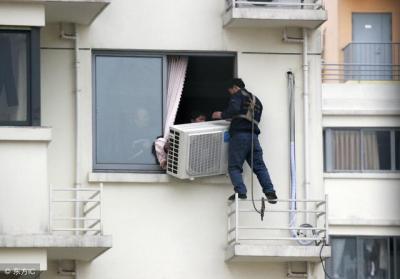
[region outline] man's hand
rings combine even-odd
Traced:
[[[212,119],[222,119],[222,112],[220,111],[215,111],[217,112],[213,112],[212,117]]]

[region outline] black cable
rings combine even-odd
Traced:
[[[254,180],[253,182],[254,176],[254,172],[253,174],[254,168],[254,125],[255,127],[254,120],[254,116],[255,116],[254,112],[255,108],[255,104],[256,100],[254,100],[254,96],[252,94],[251,97],[253,97],[253,106],[250,105],[250,107],[252,115],[252,127],[251,134],[252,132],[251,140],[252,144],[251,142],[251,194],[252,204],[255,211],[261,216],[261,220],[263,220],[264,214],[263,210],[258,210],[255,204],[254,197]],[[265,209],[265,205],[264,203],[264,207]]]
[[[334,279],[334,278],[330,276],[330,275],[326,270],[326,268],[324,262],[325,261],[322,257],[322,253],[323,249],[326,245],[326,242],[324,238],[322,241],[320,252],[319,255],[322,267],[325,274],[328,279]]]

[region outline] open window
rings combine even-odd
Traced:
[[[168,125],[173,124],[189,123],[193,112],[198,111],[204,113],[209,121],[212,111],[223,110],[228,101],[227,85],[234,75],[235,58],[234,54],[209,55],[187,54],[169,56],[169,54],[117,52],[111,51],[95,51],[93,58],[94,69],[93,74],[94,101],[93,106],[94,120],[93,135],[93,165],[94,171],[135,172],[158,172],[162,171],[153,152],[153,142],[164,133]],[[168,104],[170,95],[167,96],[167,89],[170,84],[180,89],[183,83],[178,80],[184,76],[182,69],[170,67],[177,58],[187,57],[187,68],[184,62],[186,74],[178,110],[176,117],[170,117],[174,121],[170,121]],[[168,72],[168,68],[175,69]]]
[[[177,124],[190,123],[193,112],[204,113],[208,121],[211,120],[211,115],[213,111],[221,111],[228,105],[229,95],[227,91],[227,85],[234,76],[235,68],[235,57],[231,55],[218,56],[189,56],[188,62],[188,66],[183,90],[181,100],[175,122]]]

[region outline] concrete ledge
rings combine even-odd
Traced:
[[[223,14],[223,21],[224,27],[262,27],[266,28],[271,27],[282,27],[286,26],[295,27],[303,27],[313,29],[315,29],[327,20],[327,13],[325,10],[303,9],[293,9],[258,7],[234,7]]]
[[[329,225],[336,226],[371,226],[378,227],[376,226],[389,227],[400,227],[400,219],[366,219],[352,218],[344,219],[330,218],[329,221]]]
[[[51,128],[47,127],[26,127],[8,126],[0,127],[0,141],[50,141],[52,137],[51,132]]]
[[[369,179],[373,180],[378,179],[390,179],[395,180],[400,179],[400,173],[396,172],[378,172],[376,173],[324,173],[324,176],[323,174],[324,179]]]
[[[169,183],[202,184],[215,184],[230,185],[230,179],[225,175],[215,176],[203,178],[198,178],[192,181],[188,180],[184,180],[178,179],[166,174],[158,173],[149,174],[139,173],[98,173],[92,172],[88,174],[88,181],[93,183],[97,182],[98,183],[142,183]]]
[[[287,246],[281,245],[277,246],[271,245],[246,245],[238,245],[228,246],[226,250],[225,257],[226,261],[239,262],[298,262],[302,261],[319,262],[320,258],[321,246]],[[331,246],[325,246],[322,251],[322,259],[329,258],[331,255]]]
[[[75,260],[90,261],[92,260],[112,247],[112,237],[108,235],[102,236],[86,236],[64,235],[0,235],[0,248],[47,248],[48,259],[62,259]]]

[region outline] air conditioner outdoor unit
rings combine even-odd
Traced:
[[[201,177],[224,174],[227,172],[228,156],[228,144],[229,138],[228,134],[229,122],[224,120],[214,121],[177,125],[171,126],[169,140],[170,144],[170,148],[168,152],[167,167],[167,173],[181,179],[193,179],[197,177]]]

